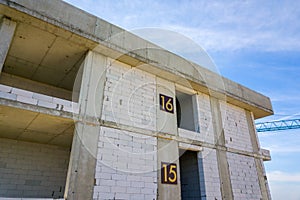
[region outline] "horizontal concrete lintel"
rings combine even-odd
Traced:
[[[180,142],[179,143],[179,148],[187,150],[196,151],[201,151],[204,149],[200,146],[194,145],[186,143]]]

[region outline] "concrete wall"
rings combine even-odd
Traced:
[[[246,156],[231,153],[227,153],[230,175],[233,193],[235,199],[241,199],[245,200],[260,199],[262,198],[261,193],[256,167],[255,163],[254,158]]]
[[[77,99],[71,97],[75,97],[73,92],[79,92],[77,91],[71,91],[64,89],[56,87],[55,86],[43,83],[26,78],[15,75],[10,74],[8,73],[2,72],[0,78],[0,84],[9,86],[14,88],[18,88],[24,90],[30,91],[32,92],[46,95],[68,100],[70,101],[73,100],[77,100],[74,102],[78,102],[78,96]]]
[[[97,158],[96,173],[95,177],[96,181],[93,198],[96,199],[126,199],[135,200],[147,199],[151,200],[156,199],[157,185],[157,174],[156,170],[157,166],[157,156],[156,152],[157,148],[157,142],[155,137],[145,136],[127,131],[123,131],[111,128],[102,127],[101,130],[98,145],[98,153]]]
[[[220,181],[218,165],[217,160],[216,150],[214,149],[207,148],[203,148],[203,151],[198,153],[198,162],[200,179],[201,193],[201,200],[221,200],[222,198],[220,187]]]
[[[78,113],[78,103],[75,103],[71,101],[63,99],[34,92],[17,88],[1,84],[0,85],[0,98],[11,100],[19,102],[37,106],[47,108],[58,110],[75,113]]]
[[[105,84],[103,108],[102,119],[108,121],[116,122],[116,123],[135,127],[144,128],[152,130],[156,130],[156,111],[155,107],[156,101],[156,85],[155,76],[148,73],[119,62],[118,61],[110,60],[106,69],[106,80]]]
[[[58,146],[45,145],[34,143],[25,142],[0,138],[0,197],[14,197],[21,198],[19,197],[42,198],[56,198],[63,197],[70,153],[68,148],[56,147]]]
[[[196,99],[197,107],[198,121],[197,126],[199,127],[199,131],[201,136],[205,142],[209,143],[214,144],[214,132],[212,124],[212,117],[211,110],[210,99],[208,95],[201,93],[199,93],[195,96],[197,97]]]
[[[224,129],[225,141],[225,145],[228,147],[237,149],[245,151],[252,152],[253,150],[250,137],[250,133],[248,127],[247,119],[245,110],[236,106],[222,102],[220,105],[221,106],[222,120]]]

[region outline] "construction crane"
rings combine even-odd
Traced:
[[[255,123],[257,132],[275,131],[282,130],[295,129],[300,128],[300,119],[293,119],[289,120],[282,120],[269,122]]]

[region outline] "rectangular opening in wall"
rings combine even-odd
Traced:
[[[180,154],[181,156],[179,160],[180,166],[180,173],[181,193],[181,199],[184,200],[192,200],[201,199],[200,184],[200,180],[197,155],[198,152],[194,151],[184,150],[180,150]]]
[[[177,122],[178,128],[180,128],[192,131],[198,131],[196,130],[195,121],[195,114],[198,114],[194,112],[193,97],[193,95],[188,94],[178,91],[176,91],[176,102],[177,118]]]

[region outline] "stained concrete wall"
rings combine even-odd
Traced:
[[[0,138],[0,197],[33,198],[62,198],[64,191],[70,153],[69,148],[65,148],[56,146],[34,143],[20,141]]]

